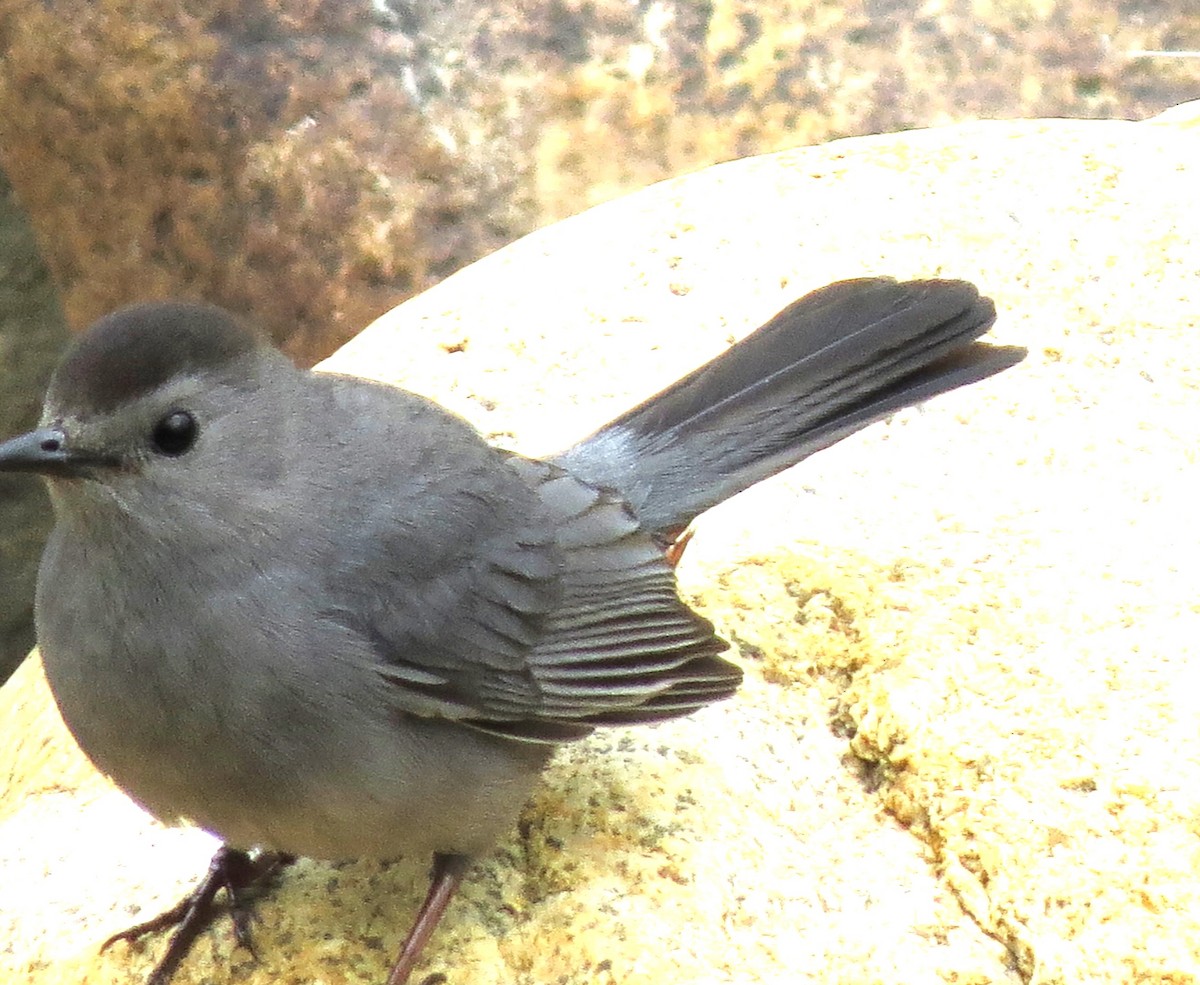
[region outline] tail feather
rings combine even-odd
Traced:
[[[679,530],[704,510],[899,409],[1000,372],[1024,358],[1024,349],[973,344],[995,321],[995,307],[968,282],[948,280],[899,282],[881,277],[837,282],[797,300],[747,338],[563,453],[557,461],[582,479],[618,489],[633,504],[645,528],[663,532]]]

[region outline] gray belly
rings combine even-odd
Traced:
[[[412,717],[389,707],[387,682],[375,673],[365,655],[347,652],[345,639],[307,640],[298,649],[271,650],[260,637],[242,653],[222,652],[202,626],[146,638],[129,628],[145,621],[113,618],[111,613],[81,613],[74,606],[40,605],[39,628],[47,677],[66,723],[87,755],[135,800],[164,822],[190,821],[237,847],[265,847],[318,858],[388,857],[437,851],[475,854],[486,850],[512,826],[550,752],[547,748],[501,740],[445,721]],[[231,610],[223,623],[223,639],[252,640],[254,630],[230,632],[240,615]]]

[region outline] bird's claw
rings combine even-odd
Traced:
[[[147,985],[167,985],[199,935],[210,925],[214,917],[214,900],[223,888],[229,899],[229,912],[236,942],[257,958],[252,939],[253,905],[259,890],[271,884],[282,868],[292,861],[293,857],[282,853],[262,852],[253,855],[223,845],[213,856],[205,875],[196,887],[174,906],[154,917],[110,936],[101,946],[101,952],[118,941],[136,942],[146,935],[175,927],[164,954],[147,981]]]

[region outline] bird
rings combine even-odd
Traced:
[[[238,942],[248,945],[251,896],[297,855],[322,859],[415,857],[433,860],[429,890],[386,980],[404,985],[470,866],[510,830],[554,750],[603,727],[648,724],[683,715],[734,695],[743,676],[711,622],[680,600],[673,567],[694,520],[712,506],[903,407],[1002,372],[1024,358],[1024,349],[978,342],[995,321],[995,305],[967,281],[870,277],[837,282],[803,296],[722,354],[556,455],[539,460],[493,446],[471,425],[424,396],[379,383],[300,369],[236,315],[194,302],[145,302],[105,316],[80,336],[51,377],[39,426],[0,445],[0,471],[37,472],[48,486],[55,524],[39,568],[35,623],[47,681],[69,730],[91,761],[156,818],[199,825],[223,843],[198,887],[176,907],[104,942],[175,928],[149,985],[169,982],[226,889]]]

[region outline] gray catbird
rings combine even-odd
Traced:
[[[433,855],[432,885],[387,982],[404,983],[469,864],[512,825],[556,743],[580,739],[598,726],[644,723],[682,715],[734,693],[742,671],[719,655],[727,646],[677,595],[669,549],[693,518],[715,504],[902,407],[998,372],[1022,359],[1023,350],[973,344],[994,320],[994,306],[966,282],[865,279],[832,284],[795,302],[741,343],[554,458],[540,462],[494,448],[463,421],[421,396],[360,380],[303,372],[220,309],[176,302],[135,306],[101,320],[80,338],[51,379],[39,429],[0,445],[0,469],[41,473],[48,482],[57,522],[39,569],[37,627],[47,677],[67,725],[92,761],[159,819],[190,819],[225,842],[196,893],[173,910],[116,938],[180,924],[151,982],[166,982],[207,920],[218,889],[228,889],[240,941],[246,942],[246,888],[289,853],[328,859]]]

